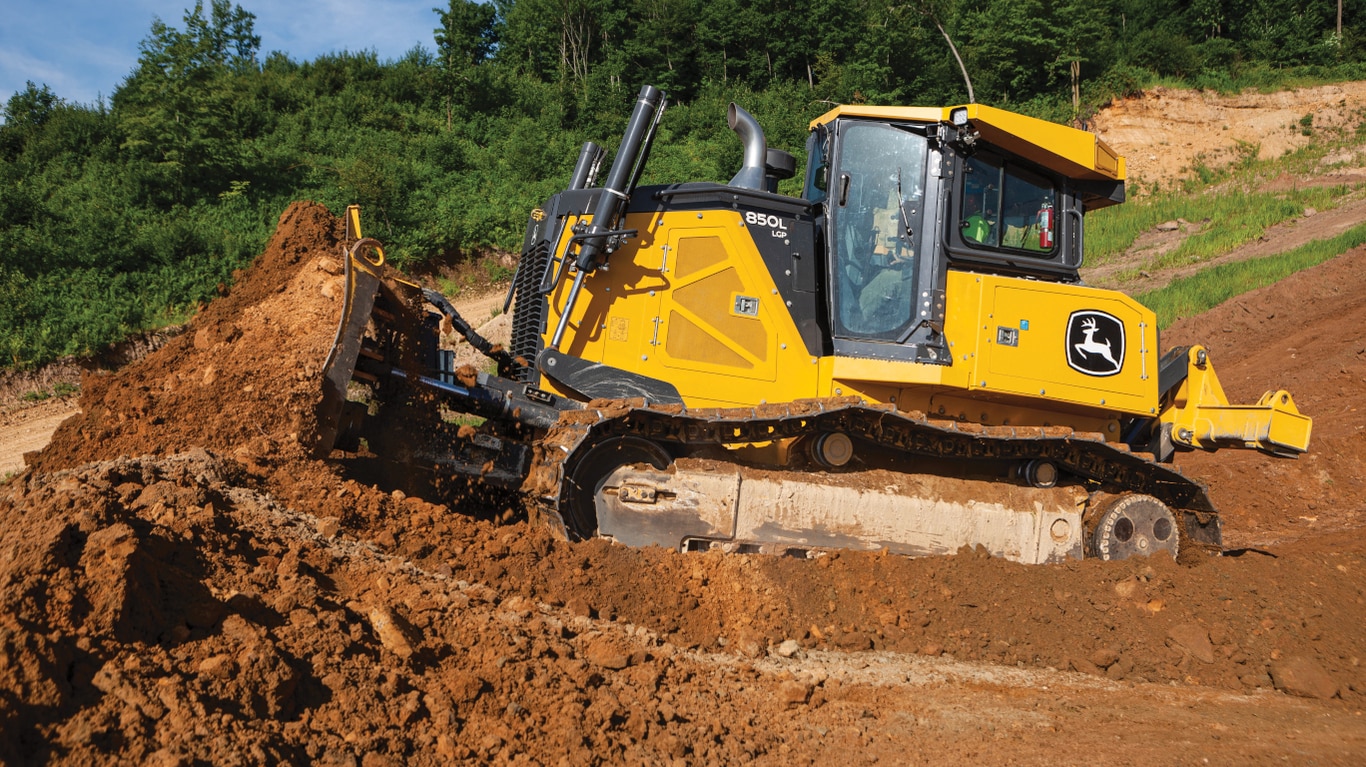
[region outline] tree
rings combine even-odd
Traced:
[[[31,81],[27,81],[25,90],[16,92],[5,104],[2,111],[4,122],[0,127],[0,158],[13,159],[22,150],[25,143],[47,123],[54,113],[64,102],[45,84],[39,88]]]
[[[210,17],[205,18],[201,0],[184,17],[184,32],[154,18],[150,35],[142,41],[138,68],[114,94],[114,109],[127,136],[123,148],[162,167],[178,202],[192,189],[211,191],[225,189],[240,159],[242,133],[238,124],[245,110],[236,109],[239,94],[234,92],[233,76],[259,72],[256,56],[261,40],[254,32],[254,16],[228,0],[211,0]]]
[[[497,43],[495,28],[497,13],[493,5],[469,0],[450,0],[448,10],[433,9],[440,19],[441,26],[434,30],[439,68],[438,79],[445,109],[447,130],[451,129],[456,108],[469,106],[468,92],[472,84],[473,70],[489,58]]]

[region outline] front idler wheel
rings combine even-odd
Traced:
[[[569,491],[563,496],[566,501],[563,515],[570,540],[585,540],[597,535],[598,519],[595,497],[608,477],[619,467],[640,464],[647,464],[664,471],[674,460],[665,449],[656,443],[637,437],[627,436],[610,438],[593,446],[575,464],[568,477]]]

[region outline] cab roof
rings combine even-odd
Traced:
[[[813,130],[840,118],[872,119],[886,121],[933,123],[951,122],[951,115],[958,110],[966,110],[966,120],[986,142],[1071,178],[1101,181],[1124,181],[1126,174],[1124,158],[1092,133],[1001,109],[979,104],[970,104],[950,107],[929,107],[842,105],[813,120],[809,126]]]

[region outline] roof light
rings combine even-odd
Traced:
[[[953,125],[960,126],[965,126],[968,122],[968,111],[966,107],[959,107],[950,111],[950,121]]]

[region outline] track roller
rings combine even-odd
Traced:
[[[1038,488],[1050,488],[1056,486],[1059,478],[1059,473],[1055,464],[1046,460],[1031,460],[1021,465],[1019,471],[1020,477],[1033,487]]]
[[[812,459],[825,468],[830,469],[843,467],[852,459],[854,452],[852,440],[848,435],[838,432],[826,432],[815,437],[809,444],[809,453]]]

